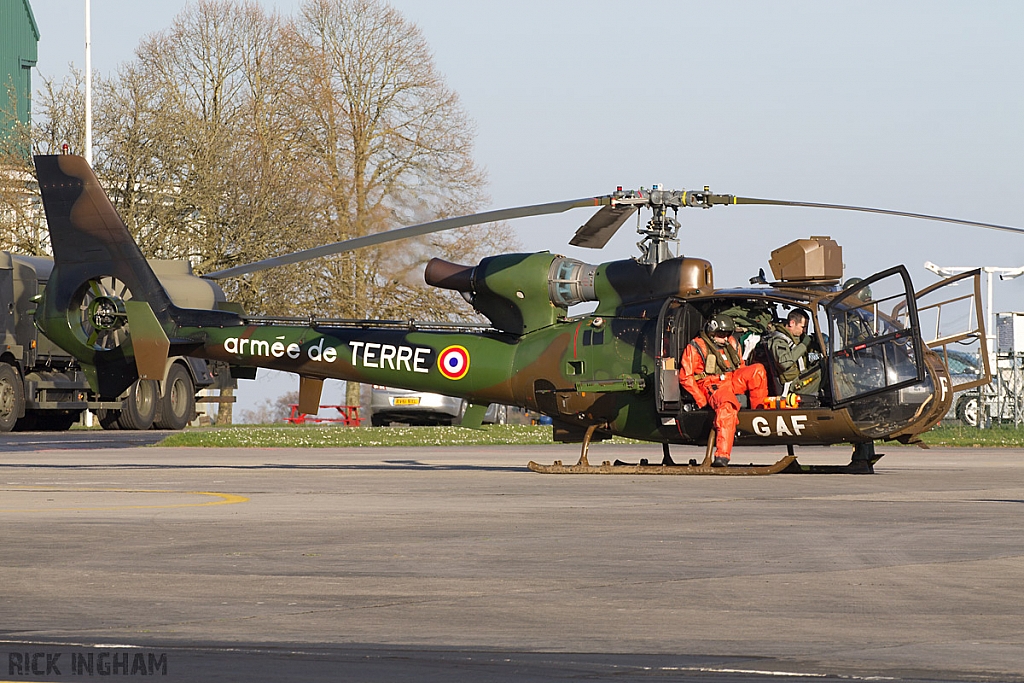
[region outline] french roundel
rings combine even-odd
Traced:
[[[457,345],[446,347],[439,355],[438,360],[438,367],[443,376],[452,380],[458,380],[464,377],[468,371],[470,363],[470,359],[468,351],[464,347]]]

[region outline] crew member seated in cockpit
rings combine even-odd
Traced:
[[[738,420],[739,403],[736,394],[749,392],[750,408],[761,408],[768,394],[766,371],[760,363],[748,365],[743,360],[738,343],[732,336],[736,328],[733,318],[717,313],[706,324],[704,330],[686,346],[681,356],[679,378],[680,384],[694,399],[699,408],[709,404],[715,412],[716,451],[712,466],[721,467],[728,465]]]
[[[783,383],[783,394],[795,393],[809,395],[815,395],[818,391],[821,379],[820,368],[813,368],[807,355],[815,341],[807,332],[809,317],[804,310],[798,308],[790,311],[785,324],[776,324],[775,328],[768,337],[767,344],[778,371],[779,380]]]

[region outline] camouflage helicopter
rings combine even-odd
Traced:
[[[240,376],[254,376],[257,366],[299,374],[301,411],[316,412],[325,377],[441,393],[468,400],[463,426],[478,427],[489,403],[515,404],[552,417],[554,440],[582,444],[578,464],[528,465],[544,473],[741,474],[824,472],[871,473],[876,460],[875,439],[915,443],[948,412],[953,392],[990,382],[989,366],[970,384],[951,385],[945,348],[984,340],[979,271],[961,274],[915,293],[906,267],[897,266],[843,287],[841,247],[828,236],[797,240],[771,253],[772,282],[761,271],[745,289],[715,289],[711,263],[699,258],[672,255],[667,244],[676,238],[680,208],[749,204],[803,206],[874,212],[1023,232],[1017,228],[880,209],[738,197],[709,191],[617,190],[610,195],[488,212],[401,228],[213,273],[195,281],[212,292],[205,308],[184,308],[164,291],[85,160],[72,154],[34,158],[56,264],[35,315],[39,330],[78,359],[95,390],[114,397],[138,379],[162,381],[167,354],[190,355],[228,362]],[[547,252],[496,255],[470,267],[433,259],[424,271],[427,284],[460,292],[490,324],[450,324],[403,321],[288,319],[250,316],[225,300],[214,280],[430,232],[587,206],[600,208],[576,233],[570,244],[598,249],[639,209],[651,210],[653,217],[639,226],[641,257],[593,265]],[[788,454],[774,464],[710,467],[714,413],[699,409],[678,382],[679,354],[712,315],[732,315],[751,358],[765,364],[773,397],[762,406],[740,410],[736,445],[787,445]],[[796,389],[787,392],[764,349],[763,337],[793,309],[805,311],[816,350]],[[663,444],[663,462],[589,464],[588,445],[616,434]],[[846,466],[797,464],[793,447],[845,443],[854,448]],[[668,448],[673,444],[707,446],[704,460],[675,464]],[[570,317],[569,307],[589,302],[597,305],[590,313]]]

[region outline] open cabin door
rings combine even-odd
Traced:
[[[678,363],[684,348],[701,330],[704,320],[699,311],[694,306],[681,299],[669,298],[663,306],[659,315],[658,326],[660,337],[660,347],[657,352],[655,374],[657,411],[662,414],[676,414],[680,409],[682,398],[678,374],[679,370]]]
[[[920,323],[921,334],[925,344],[942,358],[951,381],[950,391],[958,392],[989,384],[991,377],[991,370],[985,342],[986,336],[983,311],[981,305],[981,269],[975,269],[937,282],[917,292],[914,296]],[[955,352],[966,353],[979,362],[969,367],[951,367],[951,360],[958,365]]]
[[[896,390],[924,381],[925,367],[915,296],[909,275],[904,266],[897,266],[877,274],[843,290],[826,307],[829,323],[829,378],[834,405],[839,406],[861,398]]]

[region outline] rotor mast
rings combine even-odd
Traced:
[[[678,231],[681,225],[677,219],[681,198],[686,193],[679,191],[664,191],[661,185],[654,185],[645,201],[652,211],[652,215],[646,226],[638,225],[637,230],[643,237],[637,245],[641,252],[638,262],[647,265],[655,265],[675,257],[668,243],[678,241]]]
[[[642,253],[637,262],[647,265],[656,265],[669,259],[675,258],[669,243],[674,242],[678,243],[678,232],[681,226],[677,219],[679,208],[684,207],[692,207],[708,209],[717,204],[731,204],[740,203],[731,195],[712,194],[706,185],[702,191],[672,190],[665,190],[662,185],[656,184],[649,190],[642,189],[635,191],[618,189],[610,198],[610,207],[613,211],[618,207],[649,208],[653,213],[646,225],[638,223],[637,232],[644,237],[636,244]]]

